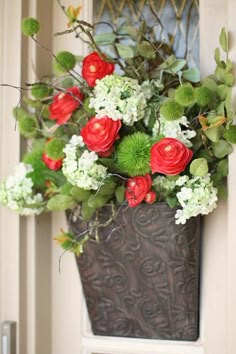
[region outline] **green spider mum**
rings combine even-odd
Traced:
[[[127,173],[130,177],[135,176],[144,175],[150,171],[149,162],[150,164],[150,152],[151,144],[149,136],[146,134],[141,132],[137,132],[124,138],[118,147],[117,154],[117,164],[119,168],[122,172]]]

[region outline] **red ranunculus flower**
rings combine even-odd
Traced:
[[[152,146],[151,151],[151,161],[150,165],[153,173],[157,172],[168,175],[176,175],[183,171],[193,156],[193,152],[189,149],[181,142],[173,138],[164,138]]]
[[[146,176],[139,176],[129,179],[127,183],[125,194],[126,200],[128,201],[128,205],[131,207],[135,207],[141,203],[144,199],[146,195],[149,191],[151,187],[152,183],[152,182],[151,178],[149,174],[144,175]]]
[[[71,116],[73,112],[74,111],[80,106],[80,102],[83,98],[83,95],[78,87],[74,86],[74,87],[66,89],[66,93],[60,93],[55,96],[52,103],[49,107],[50,115],[50,119],[52,120],[56,120],[57,124],[61,125],[62,124],[66,123],[67,121]]]
[[[104,152],[109,152],[109,156],[112,152],[112,147],[115,141],[119,138],[118,133],[122,125],[120,120],[115,121],[110,118],[106,116],[101,118],[92,117],[84,127],[81,131],[81,135],[85,144],[91,151],[100,152],[102,156],[107,156],[107,154],[104,155]]]
[[[110,63],[102,59],[97,52],[93,52],[87,56],[83,59],[82,66],[82,75],[85,80],[90,87],[94,87],[96,85],[96,81],[97,79],[101,79],[107,75],[109,75],[113,73],[115,68],[113,63]]]
[[[57,170],[61,168],[63,159],[54,160],[54,159],[49,158],[47,154],[44,152],[42,156],[42,160],[49,169],[53,170]]]

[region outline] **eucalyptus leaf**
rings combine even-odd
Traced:
[[[173,55],[172,55],[168,57],[163,63],[159,65],[159,69],[169,69],[170,66],[176,61],[176,57]]]
[[[142,41],[138,46],[138,52],[142,57],[149,58],[154,58],[155,56],[155,50],[152,45],[148,42],[146,41]]]
[[[226,64],[226,73],[230,72],[230,70],[231,72],[233,68],[233,64],[231,60],[227,59]]]
[[[232,87],[234,80],[234,78],[232,74],[230,73],[226,73],[224,76],[224,82],[227,86]]]
[[[214,127],[210,128],[205,131],[204,132],[208,139],[215,143],[217,143],[219,141],[220,137],[220,127]]]
[[[95,42],[99,45],[108,45],[114,43],[115,39],[116,39],[116,35],[114,33],[110,32],[111,33],[106,33],[96,34],[94,37]]]
[[[212,92],[217,92],[217,87],[218,87],[216,82],[213,78],[208,76],[209,77],[206,77],[203,81],[204,86],[208,87]]]
[[[205,176],[208,171],[208,164],[206,159],[204,158],[198,158],[193,160],[190,165],[190,173],[194,176],[199,176],[201,177]]]
[[[48,209],[54,211],[63,211],[72,207],[75,205],[75,201],[74,200],[71,196],[65,195],[55,195],[48,201],[47,206]]]
[[[214,58],[217,65],[220,65],[220,50],[221,49],[217,48],[215,50]]]
[[[133,58],[134,56],[134,52],[132,48],[132,47],[122,44],[118,43],[115,45],[120,56],[125,59],[129,58]]]
[[[218,165],[217,168],[217,172],[220,176],[225,177],[228,175],[228,159],[223,159],[225,160],[221,160]]]
[[[169,67],[172,72],[176,73],[180,71],[186,64],[186,60],[182,59],[176,59],[174,63],[169,66],[171,67]]]
[[[223,84],[222,84],[220,85],[219,85],[217,89],[217,93],[221,100],[224,100],[226,97],[228,93],[229,89],[229,87]]]
[[[86,190],[76,186],[74,186],[71,190],[71,195],[75,201],[76,200],[77,202],[81,202],[87,200],[88,200],[89,196],[91,195],[91,191],[90,190]]]
[[[183,78],[184,78],[190,81],[191,82],[196,83],[200,81],[200,73],[198,69],[194,67],[183,71],[182,74]]]
[[[228,35],[225,29],[226,28],[222,28],[220,35],[219,41],[222,49],[227,53],[228,51]]]
[[[232,88],[230,88],[227,94],[225,101],[225,106],[228,116],[229,119],[230,113],[232,110]]]
[[[132,38],[135,39],[136,39],[137,35],[137,29],[135,27],[131,26],[123,26],[119,28],[118,31],[119,34],[128,35]]]
[[[232,146],[227,141],[223,140],[219,140],[217,143],[213,143],[212,146],[214,154],[216,157],[221,159],[222,158],[226,156],[232,152]]]

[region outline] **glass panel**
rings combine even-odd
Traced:
[[[94,3],[94,22],[105,22],[116,23],[118,17],[125,16],[129,18],[134,25],[138,26],[143,17],[147,20],[148,24],[160,24],[155,26],[156,33],[159,39],[170,42],[173,46],[174,51],[177,57],[186,57],[189,63],[189,66],[199,66],[199,0],[129,0],[96,0]],[[100,26],[96,26],[96,33],[104,32],[104,27]]]

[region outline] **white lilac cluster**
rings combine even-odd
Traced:
[[[162,117],[159,118],[156,122],[153,128],[152,132],[154,137],[162,133],[165,137],[174,138],[180,141],[188,147],[189,147],[193,146],[190,140],[191,139],[196,136],[196,132],[192,130],[188,129],[185,129],[183,131],[181,126],[188,128],[189,124],[187,117],[183,116],[182,117],[173,121],[168,121]]]
[[[96,112],[96,116],[100,118],[107,116],[115,120],[121,120],[127,125],[131,126],[137,121],[143,118],[145,113],[146,99],[145,95],[142,89],[137,80],[131,78],[120,76],[114,74],[112,75],[107,75],[102,79],[96,81],[96,85],[94,89],[94,95],[90,99],[90,108],[94,108]]]
[[[176,195],[179,203],[182,209],[178,209],[175,215],[176,220],[176,224],[185,224],[186,220],[192,217],[196,217],[198,215],[206,215],[211,212],[216,208],[217,204],[217,189],[213,187],[212,182],[210,178],[210,174],[207,174],[203,177],[196,177],[190,178],[186,176],[179,177],[175,183],[182,188]]]
[[[95,152],[90,152],[86,150],[81,153],[79,150],[79,148],[84,146],[83,140],[81,136],[73,135],[69,142],[64,149],[65,157],[63,161],[62,170],[63,173],[69,182],[73,185],[77,186],[86,190],[97,190],[100,186],[102,182],[107,175],[106,168],[102,165],[97,164],[98,157]]]
[[[37,215],[41,213],[44,209],[42,205],[43,197],[41,193],[34,194],[33,189],[33,183],[31,178],[27,177],[27,174],[33,171],[32,165],[20,163],[15,167],[15,174],[11,175],[1,184],[0,189],[0,201],[1,203],[14,211],[18,212],[21,215]]]

